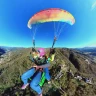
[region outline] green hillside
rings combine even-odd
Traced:
[[[96,63],[95,63],[88,57],[83,54],[80,53],[75,51],[76,50],[64,49],[56,49],[56,54],[55,59],[51,64],[50,68],[51,80],[52,81],[50,85],[47,84],[47,82],[44,84],[43,89],[43,95],[46,96],[96,96]],[[30,61],[28,56],[30,52],[31,49],[29,48],[25,48],[27,49],[22,48],[22,49],[15,50],[10,52],[10,55],[7,53],[4,58],[7,58],[1,63],[0,64],[0,94],[3,96],[35,96],[36,93],[29,87],[24,91],[20,90],[20,88],[22,85],[22,83],[20,77],[24,72],[31,68],[34,64]],[[76,73],[83,77],[88,78],[93,78],[92,84],[89,84],[85,82],[82,80],[75,79],[72,75],[76,74]],[[49,49],[46,49],[47,52],[49,52]],[[71,71],[71,75],[70,73]]]

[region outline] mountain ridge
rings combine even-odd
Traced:
[[[51,94],[56,94],[56,92],[60,95],[57,96],[65,96],[65,95],[70,96],[94,96],[96,95],[95,91],[96,89],[95,85],[90,85],[86,84],[83,80],[79,81],[72,77],[72,78],[68,75],[68,71],[69,73],[70,69],[73,74],[77,73],[81,75],[80,76],[87,78],[91,78],[91,76],[94,80],[95,83],[96,81],[95,79],[96,75],[96,64],[95,62],[91,60],[91,58],[86,55],[75,50],[66,48],[61,48],[63,49],[56,49],[56,54],[54,62],[51,62],[50,71],[51,76],[54,83],[54,84],[50,85],[52,86],[52,88],[51,92],[47,91],[51,88],[45,86],[48,86],[47,83],[45,85],[43,95],[46,94],[48,95],[46,96],[56,96]],[[34,64],[32,63],[31,63],[27,56],[29,55],[31,49],[29,48],[23,48],[25,49],[21,49],[12,51],[11,56],[7,58],[11,58],[9,59],[11,60],[3,62],[0,66],[1,73],[0,76],[0,83],[1,81],[0,86],[2,92],[3,89],[3,93],[1,93],[5,96],[9,94],[11,94],[11,96],[18,96],[16,93],[20,95],[20,96],[24,96],[19,94],[21,93],[15,90],[20,89],[21,84],[22,85],[20,77],[23,73],[24,72],[29,69]],[[28,91],[28,94],[34,93],[35,95],[34,91],[33,91],[28,87],[26,90],[27,93]],[[59,74],[62,73],[62,75],[59,75],[61,76],[60,79],[54,79],[59,76],[56,76]],[[61,93],[63,92],[59,89],[62,88],[60,89],[64,90],[65,93]],[[49,52],[49,49],[46,49],[46,52]],[[61,87],[60,88],[55,87],[57,86]],[[21,92],[22,94],[24,93],[22,92]],[[56,86],[53,85],[55,84]],[[7,74],[7,78],[6,76]],[[55,89],[56,91],[54,91]],[[30,96],[29,94],[28,96]],[[61,70],[58,70],[59,69]],[[89,94],[86,94],[87,93]]]

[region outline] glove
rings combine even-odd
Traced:
[[[35,48],[32,48],[32,52],[36,52]]]
[[[50,54],[54,54],[55,52],[55,48],[51,48],[53,49],[50,49]]]

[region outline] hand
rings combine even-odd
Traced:
[[[51,48],[53,49],[50,49],[50,54],[54,54],[55,52],[55,48]]]
[[[36,68],[36,70],[37,70],[42,67],[36,65],[34,66],[32,66]]]
[[[32,52],[36,52],[35,48],[32,48]]]

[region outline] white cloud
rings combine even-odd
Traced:
[[[92,10],[94,10],[96,7],[96,1],[92,4],[91,9]]]

